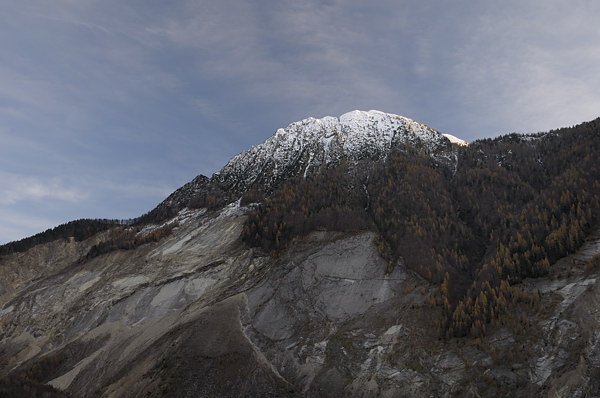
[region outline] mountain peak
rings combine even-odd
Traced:
[[[300,173],[306,176],[323,166],[336,163],[343,159],[353,162],[368,158],[378,160],[386,157],[392,149],[410,146],[420,149],[440,163],[452,162],[455,157],[452,143],[465,143],[455,137],[444,135],[428,126],[405,117],[375,110],[365,111],[355,110],[336,117],[327,116],[319,119],[311,117],[292,123],[286,127],[278,129],[275,134],[262,143],[232,158],[216,176],[220,181],[233,188],[246,189],[255,183],[263,183],[269,185],[287,176]]]
[[[284,128],[279,128],[275,135],[281,139],[285,137],[293,138],[301,136],[308,140],[338,136],[342,141],[353,140],[358,140],[357,145],[350,144],[346,145],[346,149],[353,150],[358,145],[365,144],[364,137],[369,136],[374,140],[393,140],[395,134],[412,133],[423,138],[431,140],[435,135],[438,139],[440,135],[446,138],[452,143],[460,145],[469,145],[466,141],[449,134],[442,134],[426,125],[400,115],[374,110],[365,111],[359,110],[353,110],[338,117],[326,116],[322,118],[311,117],[292,123]],[[262,145],[268,144],[269,139]],[[367,145],[373,142],[366,142]]]
[[[397,119],[402,119],[406,121],[413,122],[413,120],[399,115],[384,112],[376,110],[363,111],[361,110],[354,110],[344,114],[339,117],[339,120],[343,123],[350,124],[354,123],[360,125],[366,122],[378,120]]]
[[[338,117],[326,116],[322,118],[309,117],[305,119],[292,123],[286,127],[278,129],[276,133],[281,133],[293,131],[305,133],[315,129],[319,130],[326,133],[331,133],[332,129],[341,132],[361,133],[370,130],[375,130],[382,131],[391,128],[403,125],[413,125],[426,126],[406,117],[398,115],[375,110],[364,111],[360,110],[353,110]]]

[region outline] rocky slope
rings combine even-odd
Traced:
[[[578,263],[599,250],[598,240],[593,240],[574,258],[575,266],[567,277],[529,282],[531,291],[541,290],[545,309],[538,314],[531,333],[525,335],[500,326],[484,339],[440,341],[433,314],[437,311],[423,301],[433,287],[400,267],[388,274],[370,232],[351,234],[320,231],[300,240],[280,258],[271,258],[244,246],[238,239],[247,209],[232,205],[217,213],[184,212],[173,235],[160,242],[129,251],[119,251],[78,265],[78,257],[88,243],[67,242],[59,265],[50,254],[58,248],[49,243],[28,254],[34,268],[48,271],[39,278],[18,277],[27,267],[19,254],[2,259],[3,281],[11,280],[13,289],[4,293],[0,321],[2,325],[2,376],[34,374],[38,383],[47,383],[76,397],[95,396],[119,397],[152,396],[382,396],[495,396],[511,391],[544,396],[588,396],[597,389],[600,349],[599,322],[600,285],[597,273],[585,274]]]
[[[578,252],[557,262],[551,277],[523,281],[523,288],[541,294],[541,306],[517,327],[514,322],[496,323],[483,338],[441,339],[438,326],[441,309],[426,300],[437,288],[400,265],[387,272],[374,232],[317,231],[297,239],[283,252],[274,257],[244,244],[239,237],[250,209],[237,201],[217,210],[183,208],[162,223],[123,227],[142,239],[168,224],[174,226],[172,233],[156,241],[91,257],[86,255],[94,245],[109,240],[115,231],[104,231],[85,241],[58,240],[0,258],[0,396],[35,396],[45,390],[48,396],[98,397],[158,397],[162,396],[255,397],[374,397],[505,396],[594,397],[600,390],[600,269],[584,269],[584,263],[600,251],[600,235],[592,235]],[[282,179],[290,169],[303,173],[323,162],[335,161],[341,153],[357,157],[365,155],[347,143],[360,128],[368,132],[362,139],[378,158],[396,141],[422,145],[436,160],[451,159],[455,150],[443,135],[406,119],[374,112],[354,113],[335,119],[311,119],[281,130],[264,144],[234,158],[215,179],[236,175],[236,184],[247,186],[263,175]],[[201,176],[167,199],[179,207],[192,193],[210,182]],[[290,147],[304,156],[306,162],[291,157]],[[261,165],[270,172],[258,175],[252,164]],[[303,134],[321,134],[314,143]],[[271,163],[280,149],[283,154],[278,163]],[[299,131],[303,123],[313,127]]]

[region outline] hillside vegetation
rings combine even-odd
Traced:
[[[460,149],[457,170],[440,166],[416,148],[393,152],[382,162],[364,161],[352,166],[342,162],[308,178],[294,177],[283,183],[251,212],[243,232],[243,241],[276,255],[291,244],[294,238],[319,229],[350,231],[372,229],[380,234],[380,252],[388,259],[390,268],[401,263],[438,287],[438,292],[432,303],[443,307],[446,317],[440,327],[445,336],[482,336],[488,326],[519,303],[536,306],[539,296],[518,287],[525,278],[534,278],[549,275],[553,263],[577,249],[598,222],[600,205],[600,119],[577,126],[530,136],[510,135],[479,141]],[[260,201],[260,187],[255,187],[245,195],[245,202]]]

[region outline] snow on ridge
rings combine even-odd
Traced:
[[[274,181],[300,166],[306,175],[309,170],[318,169],[319,165],[332,163],[344,158],[355,161],[367,157],[384,158],[394,146],[408,144],[424,147],[432,155],[441,148],[446,148],[448,140],[458,143],[464,141],[449,135],[443,135],[430,127],[405,117],[375,110],[365,111],[355,110],[336,117],[327,116],[320,119],[311,117],[298,121],[278,130],[262,144],[254,146],[231,159],[217,175],[223,181],[229,181],[234,185],[248,186],[258,179]]]
[[[427,126],[405,117],[374,110],[366,111],[355,110],[336,117],[327,116],[320,119],[311,117],[292,123],[286,127],[278,129],[275,134],[259,146],[251,148],[250,152],[256,152],[255,148],[272,150],[276,153],[290,150],[301,150],[308,145],[317,143],[324,147],[330,145],[333,137],[342,146],[345,152],[354,152],[362,149],[366,146],[376,146],[382,149],[388,148],[397,133],[412,134],[427,140],[434,140],[439,133]],[[247,150],[231,160],[233,160],[248,154]]]
[[[469,146],[469,143],[457,137],[450,134],[443,133],[442,135],[450,140],[450,142],[451,142],[460,146]]]

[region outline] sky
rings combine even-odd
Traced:
[[[308,117],[338,116],[352,110],[378,110],[403,115],[468,141],[514,132],[533,133],[584,122],[600,116],[600,3],[595,0],[507,0],[503,1],[389,0],[171,0],[0,0],[0,244],[25,237],[77,218],[132,218],[151,210],[170,193],[199,174],[213,175],[234,155],[264,141],[279,128]]]

